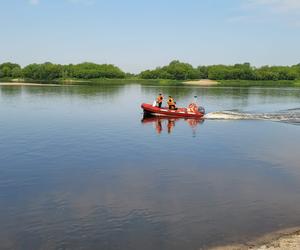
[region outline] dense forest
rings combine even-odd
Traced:
[[[102,65],[91,63],[83,63],[74,65],[72,64],[67,65],[53,64],[48,62],[41,64],[32,64],[25,66],[27,67],[21,68],[18,64],[10,63],[6,63],[0,64],[0,78],[23,78],[37,80],[49,80],[74,78],[83,79],[108,78],[125,78],[126,74],[116,66],[107,64],[102,64]]]
[[[300,64],[292,66],[264,66],[259,68],[253,67],[248,63],[231,65],[222,65],[200,66],[195,68],[191,65],[186,63],[182,63],[178,61],[172,61],[169,65],[162,67],[157,68],[153,70],[147,70],[140,73],[140,77],[144,79],[172,79],[177,80],[200,79],[223,80],[291,80],[300,79]]]
[[[65,65],[55,64],[48,62],[41,64],[32,64],[28,65],[23,68],[17,64],[8,62],[0,64],[0,78],[20,78],[36,80],[42,80],[49,81],[59,79],[91,79],[104,78],[119,79],[135,77],[142,79],[159,79],[182,80],[202,79],[221,80],[266,80],[270,81],[285,80],[293,80],[300,79],[300,64],[291,66],[274,66],[252,67],[249,63],[230,65],[217,65],[192,67],[192,65],[178,61],[172,61],[169,65],[150,70],[146,70],[137,75],[126,73],[116,66],[109,64],[98,64],[85,62],[80,64],[73,64]]]

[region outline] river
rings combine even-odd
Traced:
[[[300,226],[300,88],[212,88],[156,86],[129,84],[125,85],[81,86],[0,86],[0,249],[155,249],[205,249],[213,246],[244,242],[274,231]],[[203,121],[176,119],[160,119],[144,118],[140,106],[142,102],[152,103],[158,92],[174,96],[179,106],[187,106],[196,94],[200,103],[206,108],[207,114]]]

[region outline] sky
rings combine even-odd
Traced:
[[[137,72],[166,64],[175,59],[190,63],[195,66],[217,64],[231,64],[249,62],[254,66],[269,65],[291,65],[300,63],[300,0],[0,0],[0,63],[10,61],[25,65],[32,63],[50,62],[64,64],[86,62],[104,63],[115,64],[127,72]]]

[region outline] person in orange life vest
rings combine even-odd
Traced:
[[[162,106],[163,98],[164,98],[162,94],[160,93],[157,98],[156,102],[158,107],[161,108]]]
[[[175,110],[176,108],[176,103],[172,97],[170,95],[167,103],[169,107],[170,110]]]

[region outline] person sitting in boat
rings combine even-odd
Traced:
[[[170,110],[176,110],[176,103],[173,98],[172,96],[169,96],[168,102],[167,103],[169,107]]]
[[[162,94],[160,93],[157,98],[156,102],[158,107],[161,108],[162,106],[163,98],[164,98]]]

